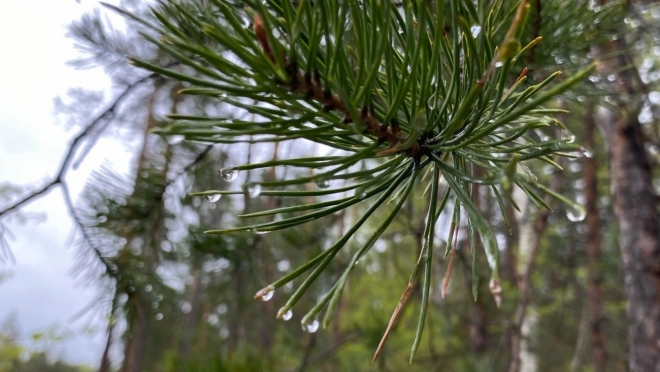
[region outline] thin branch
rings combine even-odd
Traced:
[[[344,337],[339,340],[334,344],[327,349],[310,359],[308,366],[312,366],[320,363],[326,360],[337,352],[340,348],[349,343],[361,339],[364,335],[360,333],[354,333]]]
[[[69,168],[73,157],[81,143],[104,121],[109,120],[113,117],[118,106],[134,89],[142,84],[151,80],[159,76],[158,74],[152,73],[127,86],[125,90],[101,113],[90,122],[71,142],[68,149],[65,154],[55,177],[41,188],[30,193],[5,209],[0,211],[0,218],[6,214],[20,207],[29,202],[33,199],[47,192],[54,186],[63,184],[65,175]]]
[[[89,247],[91,248],[95,255],[104,266],[106,274],[112,277],[116,276],[117,272],[116,267],[109,262],[108,257],[104,256],[102,252],[93,244],[85,226],[76,212],[67,184],[64,181],[61,186],[64,196],[64,200],[70,215],[73,219],[81,231],[83,238]]]
[[[9,236],[13,238],[9,230],[0,222],[0,261],[4,261],[5,259],[12,263],[15,263],[15,259],[11,251],[9,248],[9,244],[7,240],[6,235],[11,235]]]
[[[207,145],[202,152],[196,156],[194,160],[187,165],[178,173],[163,186],[163,193],[169,186],[183,175],[187,173],[190,169],[200,162],[210,151],[213,147],[213,145]],[[143,216],[149,215],[158,203],[156,202],[162,197],[161,193],[161,197],[155,198],[153,203],[147,208],[143,214]]]

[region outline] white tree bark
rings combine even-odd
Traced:
[[[526,272],[535,250],[535,220],[534,205],[530,206],[530,201],[526,194],[520,188],[515,187],[513,191],[513,198],[520,208],[521,212],[515,212],[515,215],[519,231],[517,270],[519,275]],[[538,315],[536,309],[532,304],[528,304],[522,316],[522,321],[520,327],[519,372],[534,372],[538,371],[538,360],[537,356],[530,346],[530,342],[532,338],[538,323]]]

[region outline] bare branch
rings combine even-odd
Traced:
[[[76,211],[75,207],[71,198],[70,193],[68,187],[66,183],[61,183],[61,187],[64,195],[64,200],[67,207],[70,215],[73,219],[81,231],[83,238],[87,244],[92,250],[101,263],[105,266],[105,274],[112,276],[116,276],[116,268],[111,264],[106,256],[93,244],[91,239],[86,229],[86,226],[82,222]]]
[[[41,188],[31,192],[26,196],[0,211],[0,218],[12,211],[19,208],[33,199],[47,192],[54,186],[63,184],[65,175],[69,168],[73,157],[81,144],[96,128],[109,121],[114,117],[116,109],[131,92],[137,87],[153,79],[159,75],[152,73],[127,86],[123,92],[117,96],[113,102],[88,124],[85,127],[71,142],[65,154],[58,170],[55,176]],[[108,126],[106,125],[102,130]]]

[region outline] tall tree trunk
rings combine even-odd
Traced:
[[[116,316],[118,297],[117,284],[115,281],[114,286],[114,291],[113,298],[109,315],[109,322],[107,332],[106,346],[105,346],[100,365],[99,372],[111,372],[111,363],[109,355],[110,351],[113,341],[113,335],[115,327],[116,321]]]
[[[202,278],[204,274],[201,267],[202,264],[199,259],[193,259],[192,267],[193,275],[193,281],[188,290],[190,291],[190,311],[185,317],[182,327],[182,333],[179,345],[179,357],[184,360],[190,355],[190,351],[192,346],[198,321],[200,317],[201,309],[203,305],[202,296],[204,290],[204,286],[202,283]]]
[[[603,55],[618,55],[605,61],[601,65],[604,73],[617,76],[609,90],[618,93],[616,98],[617,111],[603,109],[603,118],[599,121],[607,143],[611,170],[611,181],[614,198],[614,208],[619,227],[619,242],[623,265],[624,285],[627,304],[629,357],[629,368],[631,372],[641,372],[660,371],[660,251],[658,214],[652,182],[652,172],[644,146],[642,129],[638,119],[640,96],[640,82],[634,81],[631,72],[623,67],[630,65],[631,59],[627,54],[624,39],[620,38],[603,47]]]
[[[474,354],[482,354],[487,351],[489,342],[488,321],[487,312],[483,300],[483,296],[479,296],[471,307],[467,317],[467,324],[470,348]],[[484,196],[483,188],[475,185],[472,190],[472,200],[484,217],[484,218],[489,219],[484,210],[482,200]],[[482,250],[480,241],[470,242],[466,236],[464,243],[466,246],[466,252],[468,249],[475,250]],[[475,170],[475,177],[485,177],[484,169],[478,166]]]
[[[609,112],[607,128],[611,166],[612,186],[615,199],[614,209],[619,222],[619,241],[623,264],[625,293],[627,301],[628,329],[628,341],[630,349],[629,367],[631,372],[660,371],[660,245],[658,241],[658,217],[652,183],[651,169],[641,139],[641,128],[636,116]]]
[[[124,372],[143,372],[142,366],[144,358],[148,333],[149,323],[147,316],[147,312],[144,305],[138,300],[134,301],[134,314],[130,317],[130,321],[127,340],[125,344],[124,359],[121,371]]]
[[[602,313],[603,294],[602,293],[600,272],[598,268],[601,257],[601,249],[600,226],[598,206],[597,173],[597,164],[596,157],[583,157],[583,175],[586,204],[586,215],[585,220],[587,229],[586,238],[587,265],[589,280],[587,290],[587,314],[589,321],[591,345],[591,364],[594,372],[604,371],[607,364],[607,358],[605,346],[605,336],[603,328]],[[585,124],[585,133],[584,144],[591,149],[595,149],[595,127],[594,107],[592,103],[587,109]]]
[[[530,305],[531,281],[532,272],[542,237],[547,227],[550,211],[544,209],[533,215],[529,207],[530,201],[527,195],[521,189],[517,188],[513,192],[513,197],[523,213],[516,213],[516,223],[518,227],[518,234],[519,240],[518,244],[517,271],[517,283],[519,294],[518,302],[509,331],[509,338],[508,342],[511,352],[511,359],[508,372],[532,372],[538,370],[538,360],[528,344],[538,321],[538,315],[534,306]],[[556,171],[551,180],[550,188],[557,193],[561,188],[561,177]],[[551,205],[552,201],[546,196],[546,202]],[[557,158],[557,162],[561,164],[561,160]]]
[[[537,322],[537,317],[532,306],[529,306],[530,276],[525,273],[529,273],[536,254],[538,236],[535,239],[534,223],[529,206],[529,199],[521,189],[517,188],[513,191],[513,198],[521,209],[521,213],[516,213],[516,223],[518,227],[518,269],[519,277],[518,281],[519,301],[513,320],[514,325],[511,334],[511,361],[508,372],[531,372],[538,370],[538,360],[529,347],[529,342],[534,327]]]

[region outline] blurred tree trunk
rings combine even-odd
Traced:
[[[471,307],[468,315],[467,324],[470,346],[473,353],[478,354],[482,354],[487,351],[489,342],[488,323],[487,311],[483,300],[484,296],[479,296]],[[484,192],[481,187],[474,185],[472,191],[472,197],[474,205],[476,206],[487,220],[489,217],[485,212],[482,202]],[[465,250],[472,249],[479,250],[483,249],[479,240],[472,242],[466,237],[464,241],[466,245]],[[485,173],[482,167],[476,167],[475,172],[475,177],[484,177]]]
[[[101,363],[99,368],[99,372],[111,372],[111,363],[109,355],[110,351],[113,341],[113,335],[115,327],[116,321],[115,316],[117,309],[118,297],[118,293],[116,285],[116,281],[114,291],[110,314],[109,322],[108,326],[106,344],[102,357]]]
[[[134,306],[134,312],[133,316],[129,317],[130,321],[124,353],[124,360],[121,371],[124,372],[143,372],[142,366],[145,353],[146,344],[149,332],[149,320],[147,316],[147,311],[141,301],[137,300],[133,300]]]
[[[583,163],[582,174],[584,182],[584,188],[586,203],[586,224],[587,230],[586,235],[587,239],[586,244],[588,276],[589,280],[587,290],[587,312],[591,337],[591,365],[594,372],[604,371],[607,364],[607,358],[605,346],[605,337],[602,319],[602,308],[603,298],[599,266],[601,255],[600,220],[599,221],[597,178],[597,157],[583,157]],[[594,105],[590,104],[587,108],[585,124],[585,130],[584,145],[591,149],[595,149],[595,131],[596,127],[594,114]]]
[[[530,347],[530,340],[538,323],[538,315],[534,306],[530,304],[530,295],[532,287],[531,275],[542,237],[548,225],[549,210],[544,209],[534,214],[530,213],[530,200],[521,189],[515,188],[512,195],[522,212],[515,212],[518,236],[517,277],[517,283],[519,294],[518,302],[513,318],[512,325],[509,330],[509,338],[508,342],[511,353],[509,372],[531,372],[539,370],[538,359]],[[556,170],[551,179],[550,188],[558,193],[561,188],[561,176]],[[546,202],[551,206],[552,200],[546,196]],[[561,166],[561,159],[556,160]]]
[[[651,170],[643,145],[640,140],[641,130],[637,117],[633,115],[617,114],[610,111],[607,113],[611,164],[612,182],[615,199],[615,210],[619,223],[619,241],[623,263],[625,291],[627,302],[627,312],[629,320],[628,331],[630,350],[630,370],[634,372],[640,371],[660,371],[660,246],[658,242],[658,219],[652,183]]]
[[[129,323],[128,336],[125,346],[122,372],[141,372],[150,366],[143,366],[146,355],[150,332],[150,316],[151,309],[143,297],[143,288],[134,288],[127,291],[129,299],[125,306],[132,306],[131,313],[127,318]],[[150,132],[158,123],[156,117],[157,93],[165,81],[159,79],[155,81],[153,89],[148,101],[148,114],[144,129],[143,141],[136,169],[136,180],[140,179],[140,175],[153,169],[153,165],[150,161],[152,153],[160,151],[161,156],[165,159],[163,167],[157,176],[163,179],[167,179],[172,153],[169,144],[163,149],[158,149],[158,143],[160,139],[150,136]],[[143,235],[136,237],[143,239],[140,245],[140,259],[144,264],[145,272],[155,272],[158,265],[160,244],[164,237],[163,221],[166,215],[163,198],[152,200],[156,204],[142,218],[146,219]],[[176,84],[169,91],[173,95],[172,110],[176,114],[176,106],[181,98],[174,98],[175,92],[180,88],[180,84]],[[134,190],[130,198],[139,199],[139,187],[137,181]],[[120,254],[133,255],[129,248],[130,238],[129,243],[122,250]],[[134,275],[132,272],[127,275]]]
[[[535,236],[534,225],[535,220],[532,216],[529,204],[529,200],[521,189],[515,188],[513,192],[513,198],[521,209],[520,213],[515,214],[518,231],[518,255],[517,259],[518,265],[517,272],[519,273],[518,278],[519,302],[514,317],[510,343],[511,351],[511,361],[508,372],[529,372],[538,370],[538,360],[529,347],[529,342],[533,330],[538,320],[533,307],[529,306],[530,278],[526,274],[529,270],[534,259],[537,245]]]
[[[203,272],[202,267],[202,263],[200,259],[193,259],[192,268],[193,281],[189,289],[190,293],[190,311],[185,317],[182,327],[182,333],[179,345],[179,357],[184,360],[189,356],[195,333],[196,328],[203,304],[203,298],[204,286],[202,282]]]
[[[618,113],[606,111],[604,127],[608,138],[613,190],[615,199],[614,209],[619,223],[619,241],[623,264],[625,292],[627,301],[627,312],[629,320],[628,333],[630,352],[629,368],[632,372],[660,371],[660,246],[658,242],[658,219],[652,183],[651,169],[641,139],[641,128],[636,115],[626,114],[623,110]]]
[[[638,119],[639,106],[642,101],[636,94],[641,93],[640,82],[635,81],[629,67],[631,61],[627,53],[622,37],[603,47],[602,55],[617,55],[604,61],[601,66],[606,74],[612,74],[616,76],[610,90],[617,93],[616,111],[604,109],[600,123],[607,143],[613,194],[615,200],[614,209],[618,220],[620,252],[622,256],[625,294],[627,302],[629,358],[629,368],[631,372],[641,372],[660,371],[660,250],[657,206],[652,181],[652,172],[644,146],[642,129]]]

